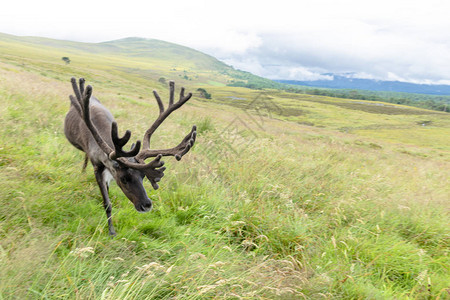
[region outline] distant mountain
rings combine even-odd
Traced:
[[[396,81],[387,81],[366,79],[352,78],[345,76],[327,73],[326,75],[333,75],[333,80],[298,81],[292,80],[275,80],[281,83],[314,87],[340,89],[350,89],[361,90],[380,91],[399,92],[436,95],[450,95],[450,85],[440,85],[418,84]]]

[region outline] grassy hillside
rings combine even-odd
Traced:
[[[115,71],[125,73],[149,80],[156,81],[162,78],[173,78],[190,83],[199,83],[217,85],[221,86],[232,83],[237,80],[252,81],[269,86],[276,83],[249,73],[236,70],[212,57],[196,50],[164,41],[154,39],[130,38],[100,43],[85,43],[66,41],[37,37],[19,37],[0,33],[0,48],[3,54],[11,53],[32,59],[36,58],[40,60],[44,58],[48,64],[61,64],[61,57],[70,57],[72,69],[77,66],[89,67],[91,62],[95,61],[96,65],[94,69],[107,66]]]
[[[137,299],[191,299],[214,298],[312,299],[333,298],[362,299],[446,299],[449,286],[449,238],[450,118],[448,114],[396,105],[287,93],[274,90],[261,91],[223,86],[231,77],[192,60],[191,54],[173,61],[161,54],[144,55],[146,41],[132,40],[134,55],[121,51],[102,50],[104,46],[2,36],[0,40],[0,138],[0,298]],[[194,92],[201,86],[213,96],[204,100],[197,92],[191,101],[167,120],[158,133],[154,147],[174,146],[196,122],[199,132],[197,144],[180,162],[166,158],[167,171],[158,191],[152,191],[149,183],[145,185],[154,203],[154,210],[146,214],[138,214],[116,185],[111,186],[114,225],[119,235],[112,240],[107,234],[107,223],[91,167],[81,174],[83,155],[65,140],[62,123],[69,107],[70,76],[85,77],[94,87],[94,93],[113,113],[122,129],[129,128],[138,139],[157,115],[157,107],[150,90],[156,89],[167,99],[167,86],[158,80],[162,77],[175,80],[178,88],[182,85]],[[123,41],[107,43],[123,49],[130,47]],[[68,66],[60,59],[68,55],[72,61]]]

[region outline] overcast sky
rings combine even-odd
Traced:
[[[3,2],[0,9],[0,32],[18,35],[29,35],[88,42],[99,42],[132,36],[161,39],[191,47],[210,54],[235,67],[272,79],[293,79],[302,80],[328,78],[324,73],[351,73],[356,77],[406,81],[421,83],[450,83],[450,1],[379,0],[375,1],[351,0],[263,1],[201,1],[193,0],[123,1],[105,0],[53,1],[45,0],[33,1],[16,0]]]

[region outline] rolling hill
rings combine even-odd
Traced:
[[[0,48],[5,55],[13,48],[18,55],[23,49],[29,53],[36,49],[42,55],[55,63],[60,63],[61,57],[71,57],[71,66],[86,63],[77,59],[79,54],[89,54],[92,59],[99,59],[104,62],[110,57],[115,68],[156,80],[163,76],[172,77],[180,77],[181,81],[191,81],[197,84],[206,84],[213,83],[223,85],[239,80],[263,82],[267,86],[274,85],[273,81],[245,72],[237,70],[223,63],[211,56],[190,48],[159,40],[131,37],[113,41],[98,43],[84,43],[36,37],[21,37],[0,33]],[[16,48],[17,42],[21,45],[20,49]],[[139,67],[133,66],[138,61]],[[126,63],[122,62],[125,58]]]
[[[198,51],[160,41],[133,38],[95,44],[6,35],[0,34],[0,243],[0,299],[62,298],[69,299],[198,299],[210,298],[287,299],[411,299],[444,298],[448,296],[449,237],[448,216],[450,193],[450,114],[401,105],[288,92],[280,89],[251,89],[226,85],[254,75],[237,71]],[[83,155],[69,144],[63,133],[63,119],[69,107],[70,81],[71,76],[83,77],[94,87],[94,94],[114,115],[121,130],[131,129],[133,139],[139,139],[160,111],[151,91],[156,88],[166,102],[169,93],[166,80],[175,79],[177,90],[182,86],[195,93],[192,100],[168,118],[152,139],[152,148],[167,148],[183,138],[194,122],[198,127],[197,145],[179,162],[166,158],[167,172],[156,192],[147,181],[146,189],[154,204],[153,212],[140,215],[115,184],[110,189],[117,238],[111,239],[107,233],[107,223],[91,165],[81,174]],[[208,90],[212,99],[204,99],[198,88]],[[61,57],[71,57],[69,65]]]

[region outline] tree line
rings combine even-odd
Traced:
[[[431,95],[423,94],[417,94],[394,92],[387,92],[359,90],[338,89],[316,88],[281,83],[259,77],[247,72],[243,72],[238,75],[236,73],[228,74],[238,80],[233,80],[228,83],[228,86],[243,87],[253,89],[265,89],[265,88],[282,90],[287,92],[303,94],[317,95],[349,99],[375,101],[392,103],[445,112],[450,112],[450,96]]]

